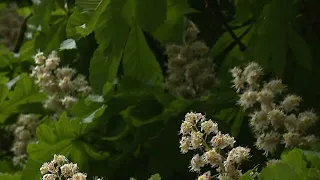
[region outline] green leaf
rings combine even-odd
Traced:
[[[73,162],[77,163],[81,169],[87,169],[88,161],[96,158],[100,160],[105,158],[109,155],[106,153],[101,154],[96,152],[92,146],[86,142],[83,142],[80,137],[86,133],[88,124],[81,123],[81,119],[75,119],[71,120],[67,118],[66,113],[63,113],[58,121],[49,126],[50,125],[44,124],[40,125],[37,129],[37,136],[40,142],[36,144],[29,144],[28,149],[28,160],[26,166],[23,171],[23,179],[36,179],[40,177],[40,173],[39,169],[43,163],[48,161],[52,159],[53,154],[60,154],[64,155],[68,158]]]
[[[17,83],[20,78],[20,76],[18,76],[14,78],[13,79],[6,83],[6,87],[7,86],[9,90],[11,90],[13,86]]]
[[[308,177],[309,175],[310,179],[314,179],[314,180],[318,179],[319,180],[320,178],[320,170],[319,169],[311,168],[308,170]]]
[[[301,176],[298,175],[291,167],[286,164],[283,163],[279,163],[273,166],[268,166],[263,169],[260,174],[259,177],[260,180],[301,180]]]
[[[33,24],[38,27],[39,26],[41,26],[42,31],[44,31],[45,32],[49,30],[49,25],[52,12],[52,11],[54,7],[54,0],[41,0],[40,4],[35,4],[33,5],[34,9],[33,11],[33,15],[28,22]]]
[[[13,56],[11,52],[9,50],[5,49],[0,49],[0,57],[1,59],[0,68],[5,68],[9,67],[11,70],[12,66],[11,63],[12,63],[11,61],[13,60]]]
[[[113,84],[109,82],[106,82],[103,88],[103,95],[105,100],[108,101],[112,96],[114,88]]]
[[[306,151],[304,150],[303,152],[305,155],[307,159],[311,164],[314,167],[320,170],[320,152],[310,151]]]
[[[256,166],[255,168],[252,169],[248,171],[242,175],[240,176],[239,180],[254,180],[257,175],[258,175]]]
[[[239,179],[240,180],[254,180],[254,178],[247,174],[242,175]]]
[[[4,101],[0,104],[0,123],[4,122],[6,118],[12,114],[17,112],[18,111],[18,107],[23,104],[36,102],[40,102],[45,99],[46,96],[42,93],[40,93],[30,77],[26,74],[21,74],[19,79],[14,89],[14,91],[8,93],[8,99],[10,100]],[[0,97],[3,98],[4,96]],[[6,92],[6,90],[3,91]]]
[[[76,43],[74,39],[66,39],[68,40],[64,40],[60,45],[59,51],[60,49],[60,51],[64,50],[77,49]]]
[[[98,109],[96,110],[87,117],[82,120],[82,123],[90,123],[95,119],[101,116],[104,111],[105,111],[106,107],[107,106],[103,105]]]
[[[105,53],[101,48],[101,44],[96,50],[94,53],[92,58],[90,62],[90,67],[89,69],[90,73],[89,80],[94,92],[98,93],[102,93],[103,89],[103,85],[104,86],[106,82],[113,82],[117,75],[117,74],[121,59],[121,56],[117,56],[112,53]]]
[[[12,174],[4,173],[0,173],[0,179],[3,180],[20,180],[21,178],[21,174],[20,173]]]
[[[282,161],[292,167],[297,173],[302,174],[307,171],[307,164],[304,158],[303,153],[300,149],[294,149],[289,152],[281,157]]]
[[[124,52],[124,57],[123,62],[124,72],[125,76],[130,76],[144,82],[150,82],[153,84],[158,84],[162,82],[163,78],[162,71],[158,62],[157,61],[155,56],[149,47],[146,41],[143,33],[140,27],[137,25],[132,27]]]
[[[231,45],[234,41],[234,40],[231,36],[229,32],[225,32],[215,43],[210,51],[210,54],[215,57],[225,50],[227,47]],[[248,30],[249,27],[250,29],[250,25],[248,25],[243,27],[242,27],[233,31],[237,37],[238,37]]]
[[[287,32],[290,27],[290,21],[295,17],[295,13],[298,7],[290,0],[279,1],[275,0],[272,0],[264,7],[259,19],[257,31],[257,37],[255,37],[255,43],[251,44],[254,49],[254,59],[263,66],[271,70],[280,78],[282,77],[286,64],[287,42]]]
[[[313,59],[309,48],[305,40],[297,33],[291,28],[288,28],[287,34],[288,38],[288,44],[292,51],[298,64],[303,67],[309,70],[313,69],[312,68],[312,59]]]
[[[62,41],[65,40],[66,34],[65,30],[66,28],[66,24],[67,22],[65,18],[59,18],[56,23],[53,24],[48,32],[41,33],[37,36],[36,37],[35,44],[35,48],[38,49],[39,49],[46,54],[50,53],[51,51],[56,50],[59,48]]]
[[[129,125],[125,125],[124,127],[116,129],[113,130],[117,131],[119,132],[115,132],[117,133],[112,132],[113,134],[106,137],[101,138],[106,141],[117,141],[124,137],[130,130],[130,129]],[[118,124],[122,125],[119,123],[118,123]]]
[[[155,29],[159,26],[164,22],[166,18],[167,8],[167,0],[158,0],[154,1],[146,0],[134,0],[133,5],[134,3],[134,18],[135,16],[137,22],[142,29],[147,31],[151,33],[155,31]]]
[[[123,48],[127,40],[130,29],[130,27],[126,20],[122,14],[121,11],[123,8],[125,1],[116,0],[112,0],[108,5],[101,15],[95,29],[95,36],[101,49],[104,50],[108,49],[108,51],[113,53],[112,54],[115,56],[120,56],[123,50]]]
[[[31,61],[33,60],[32,57],[34,55],[35,51],[35,40],[33,39],[29,41],[24,42],[19,51],[21,61]]]
[[[192,12],[196,12],[195,10],[190,7],[187,1],[188,0],[168,0],[167,3],[166,19],[163,24],[162,24],[154,31],[153,36],[158,40],[163,43],[172,43],[181,44],[182,42],[182,37],[184,29],[184,15],[185,15]]]
[[[77,27],[77,32],[81,34],[82,36],[86,36],[88,35],[95,29],[98,22],[102,19],[104,18],[100,16],[103,14],[110,2],[110,0],[100,0],[100,2],[98,4],[96,0],[90,0],[93,2],[87,1],[83,1],[81,0],[81,2],[85,3],[89,3],[85,5],[83,3],[82,7],[83,10],[84,6],[87,10],[84,9],[83,11],[87,11],[92,12],[89,16],[90,16],[88,21],[85,24],[85,28]],[[86,5],[88,7],[85,7]],[[80,2],[79,0],[78,2]],[[101,19],[99,18],[101,17]]]
[[[161,180],[161,176],[159,174],[155,174],[153,175],[149,178],[147,179],[150,180]]]
[[[0,173],[9,173],[11,174],[16,172],[19,168],[18,168],[14,166],[11,157],[10,159],[8,158],[9,159],[1,158],[4,159],[0,161]]]
[[[70,111],[73,116],[80,117],[84,117],[86,116],[95,110],[99,107],[100,107],[100,105],[93,103],[88,105],[85,101],[85,100],[82,99],[80,100],[75,104],[74,104],[70,110]]]
[[[247,20],[252,16],[251,9],[251,2],[248,0],[238,0],[236,6],[236,10],[235,19],[240,22],[243,22]]]
[[[8,94],[9,90],[7,86],[3,84],[0,84],[0,105],[4,102]]]
[[[277,77],[281,78],[284,72],[284,71],[286,64],[287,57],[286,56],[287,52],[286,35],[286,31],[287,27],[283,27],[283,29],[279,31],[279,30],[273,32],[272,34],[278,34],[275,36],[273,36],[273,38],[277,38],[277,43],[272,47],[271,52],[272,62],[269,67],[271,67],[274,71]]]
[[[97,6],[102,3],[104,3],[102,2],[107,0],[76,0],[75,2],[76,6],[80,8],[83,12],[87,11],[91,12],[95,10],[96,10]]]
[[[83,36],[85,35],[77,32],[77,28],[80,29],[84,29],[80,27],[87,22],[89,18],[87,14],[83,13],[80,12],[79,8],[76,7],[75,9],[69,18],[67,23],[66,30],[67,37],[74,38],[74,39],[78,39]],[[83,30],[79,32],[84,32],[84,30]],[[81,34],[81,36],[79,35]]]
[[[259,174],[260,179],[267,180],[281,179],[282,180],[291,180],[308,179],[310,178],[318,172],[313,169],[308,169],[307,166],[307,162],[305,161],[305,157],[302,150],[298,149],[294,149],[286,153],[282,154],[281,157],[281,162],[271,165],[269,165],[262,170],[260,176]]]
[[[244,112],[241,107],[240,109],[239,107],[239,109],[232,124],[231,129],[231,134],[233,137],[237,137],[241,128],[244,118]]]

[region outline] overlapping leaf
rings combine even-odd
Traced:
[[[49,26],[50,20],[54,6],[54,0],[41,0],[39,4],[37,3],[36,3],[33,5],[34,9],[33,15],[30,20],[29,23],[31,23],[35,25],[36,27],[40,26],[43,31],[45,32],[49,30]]]
[[[0,122],[4,122],[8,116],[12,114],[17,112],[19,106],[27,103],[40,102],[45,99],[45,95],[39,92],[38,89],[33,82],[33,80],[26,74],[22,74],[12,92],[9,92],[2,84],[1,91],[0,113]],[[8,95],[8,100],[3,99],[5,99]]]
[[[102,50],[101,47],[97,48],[90,62],[90,74],[89,78],[91,86],[92,86],[94,91],[98,93],[101,93],[106,82],[108,82],[112,83],[115,79],[117,75],[119,65],[120,65],[121,60],[121,56],[119,55],[117,56],[110,52],[111,53],[106,53]]]
[[[285,154],[284,153],[281,157],[281,162],[278,163],[274,165],[270,165],[264,168],[259,176],[259,179],[266,180],[272,180],[276,179],[287,180],[298,180],[305,179],[303,180],[319,179],[319,177],[320,171],[319,166],[314,166],[314,164],[311,166],[307,166],[309,162],[307,161],[306,160],[311,158],[311,156],[309,155],[305,156],[302,150],[298,149],[294,149]],[[316,158],[318,162],[319,161],[319,157],[313,156],[312,158]]]
[[[166,19],[163,24],[162,24],[154,31],[153,36],[158,40],[163,43],[175,43],[179,44],[182,43],[182,36],[184,29],[184,15],[189,14],[187,13],[195,12],[195,10],[191,8],[186,0],[167,0],[167,4]]]
[[[53,23],[49,31],[47,32],[43,32],[38,35],[35,40],[35,48],[38,49],[47,54],[54,50],[58,50],[59,48],[61,43],[65,40],[66,34],[65,30],[67,23],[66,19],[63,17],[62,17],[57,20],[57,21]]]
[[[62,154],[69,158],[74,162],[78,163],[79,166],[83,169],[87,168],[89,158],[99,160],[106,158],[108,155],[108,153],[99,153],[88,143],[83,141],[80,137],[86,133],[88,129],[89,124],[85,123],[86,124],[81,123],[81,119],[68,119],[65,112],[60,118],[59,121],[55,122],[51,125],[44,124],[40,125],[37,129],[37,137],[40,143],[34,144],[30,144],[28,147],[28,151],[29,157],[27,162],[26,167],[23,171],[22,179],[31,180],[35,179],[39,179],[40,175],[39,169],[43,163],[52,159],[53,154]]]
[[[289,0],[282,1],[272,0],[264,8],[260,16],[257,32],[257,37],[255,37],[255,41],[252,45],[254,49],[254,59],[264,66],[269,68],[279,77],[281,77],[284,71],[286,65],[287,45],[288,40],[287,33],[292,27],[289,25],[295,14],[297,7],[295,3]]]

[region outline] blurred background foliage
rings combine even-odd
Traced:
[[[221,130],[235,136],[240,145],[252,147],[253,158],[244,166],[247,171],[257,164],[262,166],[265,160],[261,152],[253,149],[254,138],[248,126],[247,115],[236,105],[237,95],[230,87],[231,77],[228,70],[236,65],[243,65],[250,61],[259,62],[270,76],[278,76],[290,87],[289,91],[300,95],[304,98],[303,108],[312,108],[319,113],[320,85],[320,73],[317,69],[320,64],[320,13],[318,9],[320,2],[315,0],[158,0],[67,0],[49,0],[29,1],[25,0],[15,1],[9,0],[0,2],[0,84],[0,172],[9,174],[18,173],[14,176],[0,174],[0,179],[38,179],[40,175],[39,168],[43,162],[50,160],[53,153],[61,153],[80,165],[82,171],[87,172],[89,176],[102,176],[111,179],[128,179],[133,176],[139,179],[147,179],[152,174],[159,173],[163,179],[194,179],[196,174],[188,172],[190,156],[179,153],[179,128],[185,113],[191,110],[204,113],[218,122]],[[163,82],[166,76],[167,65],[167,57],[164,53],[166,44],[182,44],[185,17],[193,21],[200,29],[200,37],[210,48],[210,54],[216,66],[217,75],[221,83],[219,87],[211,90],[209,95],[196,99],[187,100],[172,96],[166,89]],[[39,49],[46,54],[58,49],[63,64],[67,64],[88,77],[93,90],[102,100],[89,98],[79,101],[68,113],[76,117],[76,121],[70,121],[63,115],[58,122],[50,122],[47,117],[48,113],[41,106],[43,96],[26,73],[30,73],[30,67],[34,65],[32,57]],[[42,117],[37,130],[38,144],[28,145],[28,161],[23,169],[13,166],[10,159],[13,155],[10,150],[13,136],[5,132],[5,126],[14,123],[18,113],[35,113]]]

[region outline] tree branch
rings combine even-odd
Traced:
[[[212,5],[210,0],[203,0],[205,1],[205,5],[206,7],[210,12],[213,16],[213,19],[216,16],[218,20],[221,24],[223,26],[233,39],[235,43],[240,47],[238,48],[242,51],[245,51],[247,47],[242,43],[240,38],[237,37],[235,33],[234,33],[232,29],[228,24],[226,19],[222,13],[219,8],[219,5],[216,3]]]
[[[25,33],[27,29],[27,23],[28,19],[32,16],[32,13],[30,13],[24,20],[22,26],[21,24],[19,35],[15,45],[15,47],[13,51],[13,52],[18,53],[23,43],[25,35]]]

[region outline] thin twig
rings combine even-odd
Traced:
[[[204,0],[206,5],[205,5],[208,10],[210,11],[213,16],[217,16],[217,18],[220,22],[222,25],[231,36],[236,44],[238,45],[240,50],[243,51],[245,51],[247,47],[241,42],[241,38],[240,40],[233,31],[231,27],[228,24],[224,16],[221,11],[220,12],[219,5],[217,3],[213,5],[210,4],[209,0]]]

